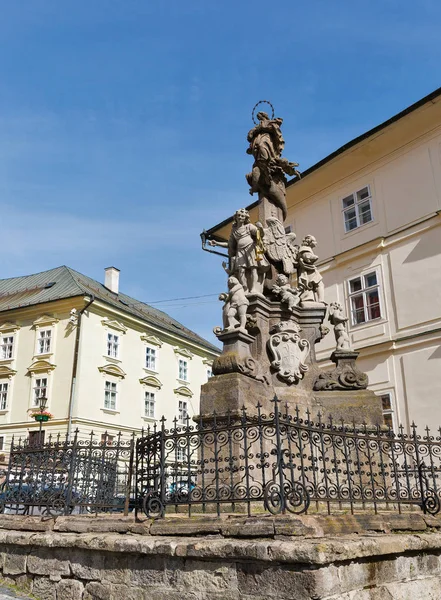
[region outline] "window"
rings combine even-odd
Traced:
[[[184,381],[188,381],[188,365],[187,361],[183,359],[179,359],[179,379]]]
[[[8,383],[6,382],[4,383],[0,383],[0,410],[6,410],[8,402]]]
[[[352,321],[352,325],[356,325],[377,319],[381,317],[379,298],[379,286],[377,278],[377,273],[374,271],[356,278],[349,281],[349,293]]]
[[[9,359],[11,359],[13,355],[13,344],[14,340],[13,336],[8,336],[0,338],[0,360]]]
[[[176,461],[179,462],[183,462],[187,460],[187,457],[186,448],[177,448],[176,451]]]
[[[117,390],[117,383],[106,381],[105,383],[105,387],[104,408],[111,410],[116,410]]]
[[[38,354],[45,354],[51,352],[51,348],[52,330],[48,329],[49,330],[41,330],[38,332],[37,351]]]
[[[213,374],[212,372],[212,368],[211,367],[207,367],[206,373],[207,377],[207,380],[211,378]]]
[[[36,378],[35,381],[33,399],[33,406],[38,408],[39,404],[39,399],[44,397],[47,398],[47,385],[48,381],[47,378]]]
[[[156,349],[155,349],[151,347],[146,347],[146,361],[145,365],[147,369],[149,369],[153,371],[156,371],[156,360],[157,356],[156,353]]]
[[[382,403],[382,409],[384,421],[385,425],[389,427],[390,429],[394,429],[394,412],[391,398],[391,394],[387,393],[380,396]]]
[[[154,418],[155,414],[155,393],[146,391],[145,394],[145,408],[144,413],[145,417]]]
[[[188,414],[188,408],[187,401],[183,400],[179,400],[178,405],[178,421],[181,423],[186,423]]]
[[[345,230],[345,232],[348,232],[363,225],[372,221],[373,219],[372,213],[371,198],[369,187],[367,186],[342,199]]]
[[[107,356],[114,358],[118,358],[119,336],[115,334],[109,333],[107,335]]]
[[[114,436],[105,433],[101,435],[101,444],[110,446],[112,445],[114,440]]]
[[[0,451],[3,451],[5,448],[5,438],[4,436],[0,436]]]

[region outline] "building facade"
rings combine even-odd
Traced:
[[[359,352],[358,367],[369,375],[369,387],[382,397],[385,421],[396,427],[401,422],[408,430],[413,420],[420,425],[441,426],[441,259],[441,88],[379,126],[350,142],[303,173],[301,178],[291,181],[287,189],[288,216],[285,222],[297,235],[297,244],[308,234],[313,234],[319,242],[316,251],[320,258],[319,266],[324,279],[327,303],[338,301],[346,308],[351,345]],[[329,357],[336,344],[331,331],[317,346],[317,356],[325,368],[330,365]],[[230,223],[226,221],[207,232],[227,239]],[[257,219],[256,204],[249,206],[253,223]]]
[[[47,397],[47,409],[54,417],[44,425],[43,431],[46,441],[49,435],[65,434],[79,428],[81,438],[92,432],[110,441],[120,431],[127,435],[153,425],[164,415],[169,423],[176,417],[181,422],[198,413],[201,386],[211,374],[211,363],[219,352],[217,348],[164,313],[119,292],[119,270],[107,268],[105,286],[67,267],[60,267],[36,275],[0,280],[0,450],[6,451],[13,435],[35,439],[39,434],[39,425],[31,415],[38,409],[41,396]]]

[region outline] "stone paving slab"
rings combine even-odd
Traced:
[[[14,591],[7,587],[0,585],[0,600],[10,600],[12,599],[29,600],[31,596],[23,595],[20,593]]]

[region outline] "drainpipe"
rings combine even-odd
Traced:
[[[69,441],[71,436],[72,422],[73,410],[74,406],[77,372],[78,360],[79,356],[80,338],[82,315],[90,306],[95,300],[95,297],[92,293],[90,296],[91,298],[89,302],[79,311],[76,333],[75,347],[74,354],[72,374],[71,388],[69,404],[68,419],[67,434],[67,438]]]

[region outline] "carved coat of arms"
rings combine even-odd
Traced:
[[[271,365],[274,370],[278,373],[279,377],[288,383],[296,383],[303,378],[304,373],[309,369],[305,363],[310,351],[310,345],[309,341],[300,337],[300,327],[293,321],[283,321],[276,325],[271,331],[271,336],[269,342],[269,348],[273,358]]]

